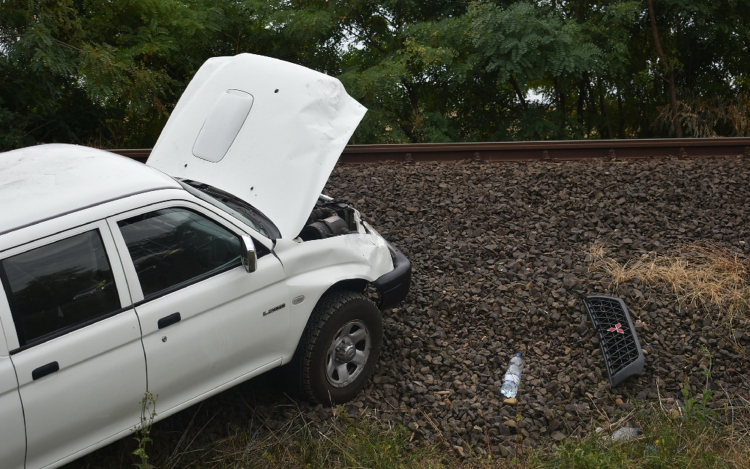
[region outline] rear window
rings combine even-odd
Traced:
[[[93,230],[4,259],[0,263],[0,274],[10,305],[20,345],[24,346],[37,341],[41,341],[62,331],[74,328],[121,308],[116,286],[109,262],[98,230]]]

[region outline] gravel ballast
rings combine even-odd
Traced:
[[[379,411],[382,418],[398,420],[429,441],[441,440],[464,449],[463,454],[508,453],[519,431],[531,446],[541,438],[559,439],[566,434],[583,434],[592,424],[631,406],[630,399],[679,398],[686,378],[697,395],[707,383],[702,371],[711,367],[709,387],[736,396],[750,397],[747,323],[736,323],[731,338],[719,310],[707,315],[688,305],[679,305],[668,289],[625,282],[615,291],[600,272],[589,272],[591,243],[599,240],[612,249],[611,255],[622,264],[649,251],[662,252],[692,243],[709,241],[747,254],[750,229],[750,160],[740,158],[695,160],[663,159],[617,162],[485,164],[474,162],[339,166],[326,187],[330,195],[349,201],[369,217],[384,236],[404,251],[414,264],[412,291],[402,307],[386,312],[384,352],[369,391],[358,401]],[[583,296],[599,293],[622,296],[630,310],[646,355],[645,373],[610,389],[598,342],[581,302]],[[505,368],[513,353],[523,352],[525,365],[518,405],[504,404],[500,389]]]
[[[750,400],[750,331],[746,322],[737,322],[730,333],[720,311],[703,312],[689,305],[680,305],[668,289],[630,282],[613,289],[601,272],[590,272],[589,247],[598,239],[611,248],[610,256],[623,263],[650,251],[663,252],[698,241],[709,241],[747,254],[750,230],[750,160],[741,158],[691,160],[673,159],[495,164],[477,162],[347,165],[336,167],[325,192],[358,208],[388,240],[401,249],[414,264],[411,294],[400,307],[384,312],[384,343],[381,358],[372,380],[358,398],[344,407],[351,416],[365,412],[406,426],[414,433],[411,444],[442,444],[461,456],[476,457],[488,454],[512,456],[518,433],[526,446],[588,432],[593,426],[626,413],[636,400],[679,399],[685,379],[696,396],[707,386],[719,392],[711,403],[718,407],[740,396]],[[163,422],[161,432],[180,435],[190,421],[193,429],[205,428],[195,442],[221,439],[244,427],[281,428],[290,418],[315,423],[332,418],[332,410],[288,399],[273,384],[272,379],[264,376],[226,392]],[[612,389],[609,384],[596,337],[580,300],[589,294],[612,294],[622,297],[629,308],[646,356],[645,373]],[[515,352],[523,352],[525,363],[517,404],[504,403],[500,390],[507,362]],[[710,380],[700,372],[710,368]]]

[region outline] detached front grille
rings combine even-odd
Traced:
[[[612,388],[616,386],[628,377],[642,373],[645,361],[643,353],[635,330],[627,308],[621,298],[602,296],[589,296],[584,299],[584,303],[591,321],[600,338],[600,345]]]

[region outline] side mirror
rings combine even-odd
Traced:
[[[251,273],[255,271],[257,267],[257,257],[253,241],[251,237],[247,235],[241,235],[242,245],[240,254],[243,266],[248,273]]]

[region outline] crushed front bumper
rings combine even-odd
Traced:
[[[409,291],[411,279],[411,262],[401,251],[389,244],[390,249],[396,254],[393,257],[393,270],[383,275],[372,283],[378,290],[380,294],[379,308],[383,310],[395,307],[404,300]]]

